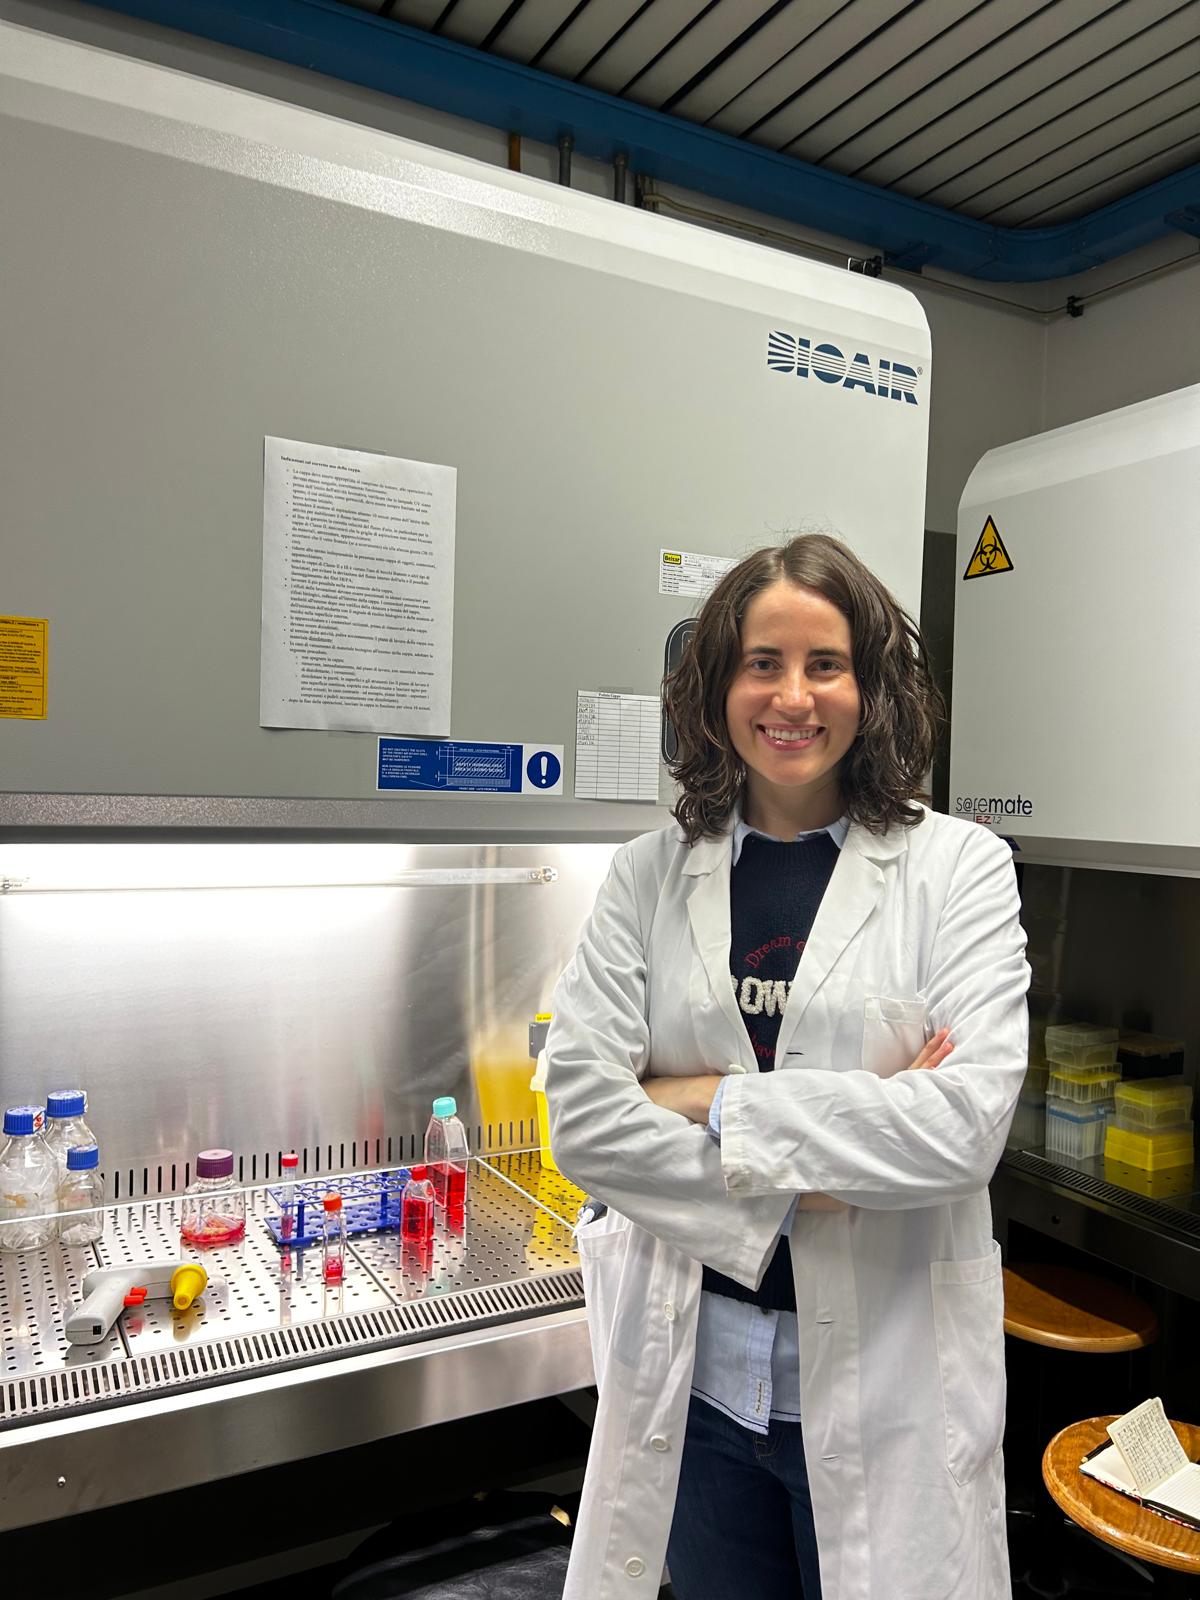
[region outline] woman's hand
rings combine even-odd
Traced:
[[[925,1070],[935,1068],[941,1065],[954,1048],[948,1028],[943,1028],[933,1035],[907,1070]]]
[[[656,1105],[675,1112],[701,1125],[707,1125],[710,1109],[718,1086],[723,1080],[719,1073],[691,1076],[675,1076],[653,1077],[642,1080],[642,1089]]]

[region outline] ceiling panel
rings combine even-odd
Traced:
[[[590,0],[549,48],[539,62],[541,70],[574,80],[616,36],[641,8],[645,0]]]
[[[1031,188],[1019,199],[990,213],[987,219],[998,224],[1042,224],[1045,213],[1051,209],[1069,215],[1072,202],[1097,187],[1158,159],[1162,152],[1200,138],[1200,107],[1194,100],[1188,108],[1146,132],[1090,160],[1069,168],[1043,184]],[[1132,186],[1141,187],[1145,179],[1138,177]],[[1092,209],[1090,200],[1081,209]]]
[[[786,55],[812,36],[846,4],[846,0],[814,0],[808,5],[789,4],[771,18],[724,61],[714,64],[710,73],[672,106],[673,114],[701,123],[707,122]]]
[[[748,32],[754,31],[756,26],[774,7],[776,0],[716,0],[709,10],[632,83],[627,91],[628,97],[641,103],[661,108]]]
[[[909,7],[911,0],[852,0],[816,31],[709,120],[711,125],[731,134],[744,137],[801,90],[863,44],[864,39],[885,27]]]
[[[1200,100],[1200,45],[1193,51],[1173,51],[1150,66],[1021,136],[1018,131],[1031,119],[1016,111],[990,128],[983,155],[949,181],[921,195],[930,202],[953,209],[963,207],[975,215],[1023,192],[1019,186],[1001,198],[996,191],[1010,184],[1030,186],[1040,179],[1040,164],[1068,150],[1076,160],[1089,142],[1098,152],[1127,134],[1131,125],[1136,132],[1183,108],[1186,99],[1168,105],[1166,97],[1188,92]],[[1018,136],[1005,143],[1007,132],[1018,132]],[[965,144],[959,154],[968,155]]]
[[[1049,117],[1071,110],[1090,97],[1099,82],[1118,83],[1126,76],[1126,60],[1132,73],[1141,64],[1145,38],[1131,41],[1122,29],[1124,6],[1051,51],[1010,73],[1006,79],[977,96],[970,107],[940,123],[944,144],[934,155],[907,170],[898,186],[906,193],[922,196],[975,162],[984,151],[999,149],[1011,138],[1013,128],[1034,129]],[[928,147],[927,133],[907,143],[910,156]],[[1197,13],[1189,6],[1178,25],[1190,30]],[[1076,67],[1070,66],[1086,48],[1090,52]],[[1190,70],[1200,69],[1199,54]]]
[[[851,134],[830,152],[841,170],[870,180],[871,164],[982,91],[1063,34],[1063,29],[1100,15],[1104,0],[1040,0],[1018,8],[1004,3],[972,18],[972,33],[980,34],[979,44],[968,40],[961,63],[922,84],[911,85],[907,97],[898,97],[883,114]],[[1064,4],[1071,4],[1073,15],[1065,24],[1049,14],[1062,12]],[[988,25],[998,15],[1006,22],[1003,31],[996,35]],[[1124,0],[1107,0],[1113,10]],[[1167,0],[1167,4],[1184,4],[1188,0]]]
[[[1040,227],[1051,226],[1091,212],[1172,175],[1186,167],[1200,162],[1200,138],[1192,138],[1163,151],[1159,155],[1079,192],[1065,203],[1021,218],[1021,224]]]
[[[431,30],[446,7],[447,0],[397,0],[387,13],[392,20],[426,30]]]
[[[617,95],[687,28],[697,20],[698,8],[694,0],[650,0],[625,30],[581,77],[581,81],[591,87]]]
[[[924,165],[944,158],[952,146],[1119,43],[1128,35],[1129,5],[1145,3],[1148,7],[1153,0],[1058,0],[1024,26],[964,66],[963,81],[956,86],[955,98],[941,113],[854,173],[865,181],[887,186],[921,176]],[[1163,0],[1164,8],[1180,0]]]
[[[908,7],[836,65],[810,83],[751,133],[750,137],[775,149],[786,149],[826,117],[851,103],[859,107],[860,115],[872,115],[880,104],[875,92],[880,81],[898,61],[907,60],[953,29],[955,46],[960,50],[967,31],[962,25],[977,10],[986,8],[985,0],[926,0],[920,5]],[[820,160],[831,142],[817,134],[808,141],[809,159]]]
[[[946,209],[1004,225],[1041,225],[1075,216],[1188,166],[1200,132],[1200,0],[342,0],[342,4],[388,17],[554,75]]]
[[[1180,128],[1180,120],[1199,113],[1198,78],[1193,77],[1174,89],[1066,145],[1007,180],[1000,181],[971,201],[971,214],[984,218],[993,218],[1010,205],[1024,205],[1031,197],[1040,203],[1047,186],[1069,177],[1071,181],[1066,193],[1077,192],[1082,171],[1086,182],[1107,177],[1105,167],[1110,161],[1119,163],[1119,169],[1128,165],[1130,157],[1138,161],[1191,134],[1191,127]]]
[[[577,0],[522,0],[522,4],[493,41],[489,48],[496,53],[526,63],[533,61],[553,36],[567,21],[576,8]]]
[[[916,97],[926,94],[932,87],[960,69],[966,60],[986,50],[1014,26],[1013,6],[989,2],[972,10],[964,9],[961,21],[941,34],[919,53],[898,61],[865,93],[850,99],[815,124],[810,133],[788,146],[788,152],[806,160],[819,160],[841,172],[861,165],[870,156],[879,153],[901,136],[900,121]]]
[[[512,0],[457,0],[438,33],[462,43],[479,47],[488,37],[509,8]],[[447,11],[446,0],[442,1],[441,12]]]

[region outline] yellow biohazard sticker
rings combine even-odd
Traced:
[[[16,616],[0,616],[0,718],[43,720],[47,717],[47,650],[48,620]]]
[[[1012,571],[1014,565],[1004,545],[993,518],[989,514],[963,575],[964,580]]]

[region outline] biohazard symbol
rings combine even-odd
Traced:
[[[1013,563],[1006,550],[994,521],[989,514],[963,575],[964,580],[1007,572],[1013,570]]]

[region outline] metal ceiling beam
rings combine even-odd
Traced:
[[[330,0],[99,0],[109,9],[187,32],[553,145],[569,133],[577,153],[607,162],[624,152],[633,171],[882,250],[897,267],[928,265],[969,277],[1000,282],[1038,281],[1074,275],[1180,228],[1179,216],[1193,215],[1200,204],[1200,163],[1067,224],[1035,229],[994,226],[849,178],[749,143]]]

